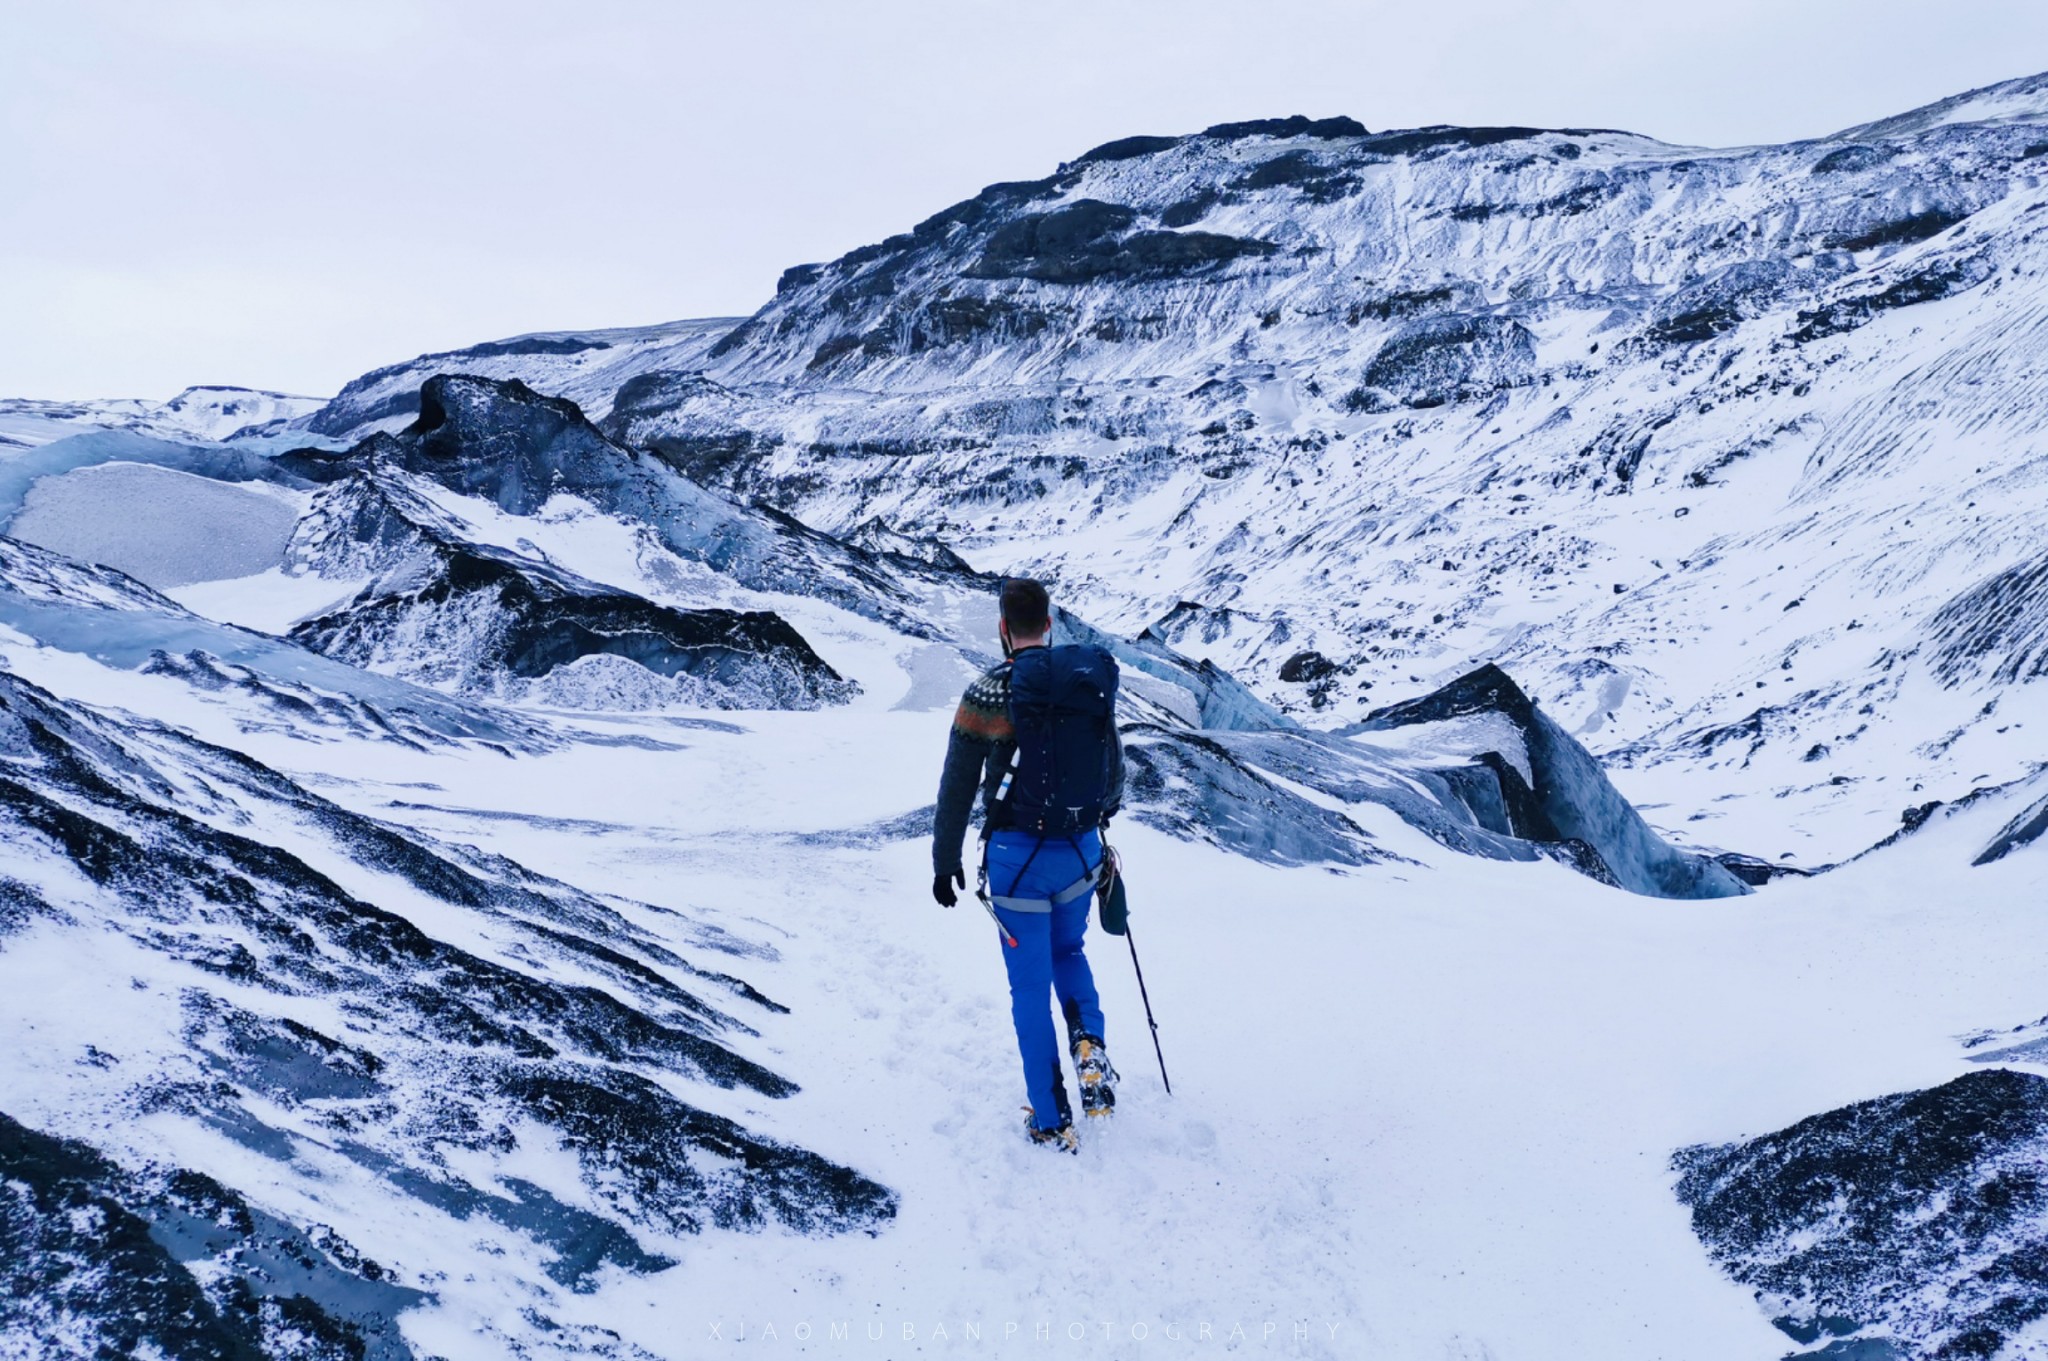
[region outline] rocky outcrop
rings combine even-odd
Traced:
[[[809,708],[850,699],[859,689],[834,671],[784,619],[771,612],[672,608],[599,585],[519,555],[481,546],[431,541],[431,564],[376,583],[338,610],[302,621],[289,634],[293,642],[350,664],[470,693],[572,706],[617,709],[682,703],[720,708]]]
[[[1675,1156],[1678,1198],[1691,1209],[1693,1229],[1721,1269],[1747,1288],[1804,1356],[1892,1361],[1944,1361],[2029,1355],[2048,1306],[2048,1198],[2048,1078],[2006,1069],[1987,1069],[1924,1091],[1882,1097],[1807,1118],[1781,1131],[1732,1144],[1689,1148]]]
[[[1356,731],[1362,738],[1403,729],[1435,729],[1437,750],[1471,746],[1472,765],[1445,772],[1480,826],[1527,841],[1574,846],[1593,872],[1635,892],[1678,899],[1735,896],[1749,891],[1744,881],[1710,856],[1676,850],[1655,833],[1608,779],[1596,760],[1538,708],[1504,671],[1490,663],[1425,696],[1376,710]]]
[[[1518,322],[1505,318],[1453,314],[1420,318],[1399,328],[1362,372],[1359,386],[1345,397],[1345,407],[1357,411],[1381,411],[1396,407],[1429,408],[1483,396],[1503,388],[1524,385],[1535,380],[1534,336]]]
[[[985,566],[1031,544],[1033,569],[1085,587],[1102,617],[1160,619],[1186,601],[1204,623],[1176,640],[1288,711],[1356,721],[1403,688],[1497,655],[1540,692],[1561,726],[1638,765],[1682,764],[1709,804],[1764,769],[1815,841],[1788,838],[1768,859],[1841,860],[1867,844],[1870,819],[1915,791],[2016,777],[2021,759],[1915,755],[1970,726],[1996,688],[2033,674],[2026,613],[2003,614],[1999,593],[2025,590],[2043,485],[2027,459],[2048,429],[2048,338],[2036,285],[2048,272],[2037,147],[2048,144],[2048,86],[2025,79],[1845,134],[1787,145],[1703,151],[1602,129],[1428,128],[1370,132],[1348,120],[1267,119],[1187,135],[1120,138],[1034,180],[994,185],[881,242],[788,272],[761,311],[683,360],[680,330],[577,355],[503,356],[540,390],[578,396],[619,443],[651,450],[705,483],[843,534],[874,518]],[[1142,268],[1132,243],[1202,234],[1273,247],[1183,271]],[[1766,730],[1748,761],[1688,736],[1735,729],[1760,712]],[[1949,687],[1931,704],[1894,702],[1905,672],[1933,668]],[[1280,681],[1277,669],[1309,649],[1344,668],[1313,682]],[[1854,581],[1886,592],[1887,609],[1863,618],[1830,592]],[[1543,623],[1500,623],[1533,602]]]
[[[465,693],[573,707],[640,708],[681,705],[729,708],[805,708],[844,701],[857,693],[786,621],[771,611],[673,607],[589,580],[528,554],[470,541],[462,524],[435,504],[421,484],[374,455],[363,468],[323,489],[300,524],[288,554],[292,569],[340,579],[370,579],[352,600],[294,626],[292,641],[349,664]]]
[[[19,1345],[33,1338],[43,1358],[87,1358],[149,1355],[176,1361],[284,1357],[321,1361],[410,1361],[415,1355],[397,1326],[400,1313],[429,1296],[390,1281],[382,1267],[328,1229],[310,1233],[262,1211],[209,1175],[185,1169],[127,1172],[83,1142],[43,1134],[0,1112],[0,1330]]]
[[[1019,278],[1063,285],[1101,280],[1131,282],[1191,274],[1241,258],[1271,255],[1276,248],[1269,242],[1198,231],[1130,230],[1139,215],[1129,207],[1084,199],[1050,212],[1016,217],[991,234],[978,260],[967,271],[971,277],[990,279]]]

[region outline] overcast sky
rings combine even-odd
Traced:
[[[170,396],[188,383],[231,383],[324,395],[368,367],[516,333],[752,312],[784,268],[882,238],[996,180],[1034,178],[1103,140],[1257,116],[1350,114],[1374,129],[1448,122],[1620,127],[1691,145],[1731,145],[1814,136],[2048,66],[2048,4],[2041,0],[1380,0],[1033,0],[725,0],[0,0],[0,397]]]

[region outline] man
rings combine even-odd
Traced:
[[[1078,1147],[1047,1002],[1048,989],[1055,995],[1065,1023],[1085,1114],[1106,1117],[1113,1109],[1116,1074],[1105,1051],[1103,1017],[1083,946],[1091,899],[1103,858],[1100,831],[1119,807],[1124,778],[1114,714],[1118,667],[1108,652],[1093,645],[1050,646],[1050,598],[1037,580],[1011,579],[1001,589],[999,633],[1006,660],[967,688],[953,721],[937,802],[933,856],[935,900],[950,909],[966,884],[961,852],[977,786],[985,807],[980,891],[1000,925],[1018,1045],[1030,1102],[1026,1132],[1034,1142],[1074,1153]]]

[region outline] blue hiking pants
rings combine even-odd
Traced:
[[[1050,989],[1070,1030],[1105,1040],[1103,1016],[1083,945],[1093,893],[1092,878],[1103,856],[1099,834],[1091,830],[1072,839],[1053,837],[1040,841],[1031,833],[1001,829],[991,836],[987,849],[989,891],[997,900],[997,916],[1017,945],[1003,944],[1015,1029],[1035,1126],[1048,1129],[1061,1125],[1066,1109],[1056,1033],[1047,1002]]]

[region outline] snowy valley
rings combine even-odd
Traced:
[[[1602,129],[1366,128],[1347,118],[1284,118],[1113,142],[828,263],[795,266],[753,317],[517,337],[380,367],[327,401],[200,387],[167,402],[0,403],[0,1245],[0,1356],[616,1357],[1210,1354],[1438,1359],[2047,1356],[2048,863],[2048,75],[1788,146],[1707,151]],[[1101,642],[1121,663],[1129,797],[1116,825],[1173,1094],[1161,1087],[1120,945],[1090,937],[1126,1095],[1073,1161],[1026,1145],[1002,971],[987,918],[928,897],[933,788],[960,691],[996,660],[995,589],[1024,572],[1052,585],[1059,637]]]

